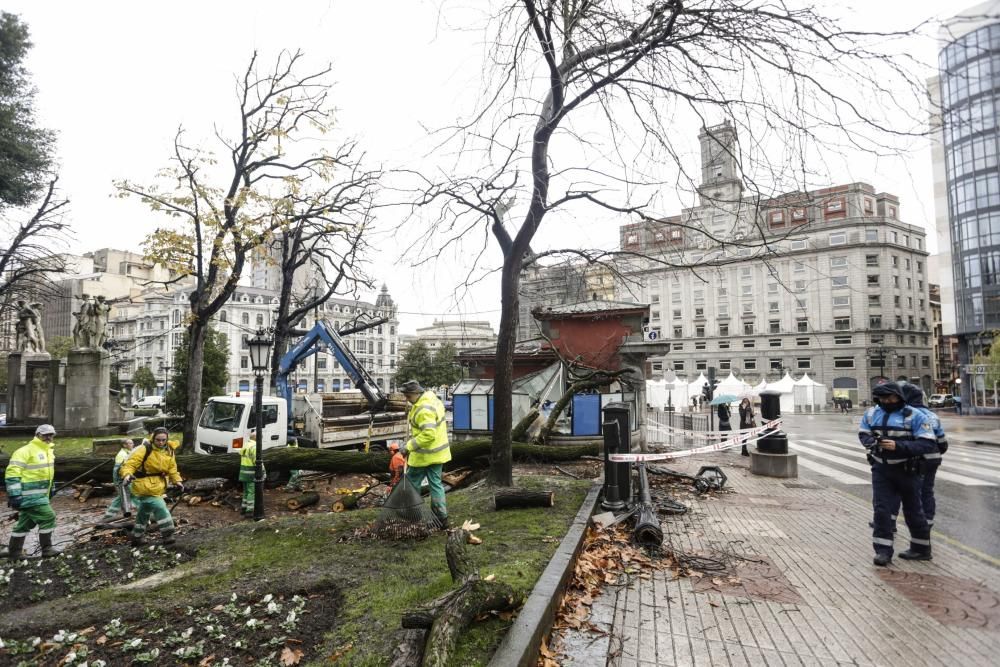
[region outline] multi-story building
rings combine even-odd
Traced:
[[[934,369],[935,389],[936,393],[954,393],[957,388],[955,381],[959,376],[958,351],[958,340],[956,336],[943,334],[941,291],[939,286],[935,284],[929,284],[929,298],[933,335],[933,347],[932,364]]]
[[[497,337],[489,321],[435,320],[431,326],[416,329],[416,339],[422,340],[432,352],[446,345],[451,344],[458,350],[494,346],[496,345]]]
[[[530,313],[537,307],[564,305],[594,300],[610,301],[615,299],[615,280],[613,270],[605,264],[599,263],[591,264],[573,261],[550,265],[541,265],[533,263],[522,271],[519,290],[519,317],[517,340],[529,340],[539,336],[539,324]]]
[[[805,373],[829,387],[833,396],[849,397],[855,402],[870,398],[869,387],[880,378],[903,379],[920,384],[927,392],[933,389],[932,349],[924,230],[900,220],[899,199],[861,182],[806,192],[794,192],[767,199],[743,196],[738,167],[736,129],[727,124],[701,131],[702,163],[701,205],[661,221],[630,224],[621,227],[620,247],[639,257],[623,270],[642,286],[627,296],[650,305],[649,326],[672,345],[669,355],[652,361],[652,372],[671,370],[691,376],[715,366],[722,375],[732,371],[749,383],[778,378],[785,372]]]
[[[940,141],[932,155],[935,176],[938,232],[943,306],[943,333],[958,335],[959,360],[964,368],[978,355],[987,353],[995,331],[1000,330],[1000,136],[1000,0],[991,0],[972,7],[944,22],[940,31],[939,76],[930,82],[930,94],[939,101],[939,113],[932,116],[932,128],[939,133]],[[967,405],[973,405],[972,378],[963,373],[962,391]]]
[[[281,233],[277,235],[254,251],[251,258],[250,282],[253,287],[278,292],[281,288],[282,283],[283,239]],[[292,294],[297,295],[306,295],[312,291],[320,288],[322,267],[315,261],[309,259],[294,274],[292,284]]]

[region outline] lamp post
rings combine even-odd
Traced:
[[[263,375],[268,369],[269,356],[272,341],[265,336],[264,330],[260,329],[254,337],[248,343],[251,365],[255,375],[254,402],[254,409],[256,422],[255,443],[256,450],[254,512],[253,518],[256,522],[264,519],[263,494],[264,473],[262,457],[263,425],[262,400],[263,390]]]
[[[168,390],[169,372],[172,367],[161,362],[158,369],[164,373],[164,388],[163,395],[165,401]]]

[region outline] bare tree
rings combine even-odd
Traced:
[[[65,260],[60,251],[64,250],[69,237],[69,225],[62,220],[69,201],[58,197],[56,187],[58,179],[53,179],[49,183],[37,207],[28,219],[22,222],[10,219],[8,211],[4,211],[4,245],[0,250],[0,304],[7,308],[15,297],[35,296],[53,292],[50,276],[65,270]]]
[[[338,160],[344,174],[320,196],[314,198],[327,204],[321,211],[309,213],[308,208],[296,214],[294,223],[281,230],[269,244],[280,252],[279,268],[281,277],[277,310],[274,322],[274,353],[271,360],[271,383],[273,387],[281,357],[287,349],[293,331],[310,312],[321,306],[334,296],[355,293],[362,287],[372,289],[372,279],[364,273],[361,261],[369,250],[365,238],[370,222],[371,202],[380,173],[362,170],[359,159],[353,159],[354,144],[342,146]],[[296,279],[308,268],[315,282],[298,287]]]
[[[897,44],[912,32],[884,33],[850,29],[815,8],[752,0],[656,0],[650,3],[623,3],[610,0],[519,0],[506,3],[489,21],[495,38],[487,57],[493,68],[481,104],[468,123],[449,130],[462,151],[455,177],[426,186],[421,203],[444,202],[437,224],[439,246],[482,237],[487,225],[501,250],[501,316],[498,340],[491,483],[511,485],[512,360],[517,327],[519,282],[526,259],[535,255],[531,246],[546,217],[561,210],[585,217],[628,217],[651,223],[662,220],[658,202],[670,183],[658,175],[669,165],[677,174],[674,186],[696,191],[702,202],[721,208],[732,221],[751,220],[750,228],[739,231],[736,244],[766,248],[755,211],[771,194],[804,187],[814,175],[808,156],[859,150],[877,154],[893,150],[894,139],[924,132],[921,71]],[[724,119],[741,132],[739,149],[720,141],[718,146],[742,167],[733,187],[705,191],[685,172],[681,122],[686,117],[705,127]],[[678,219],[673,223],[716,244],[732,243],[734,223],[721,230],[705,219]],[[474,164],[470,176],[461,175],[465,162]]]
[[[281,52],[272,67],[260,72],[256,52],[237,82],[238,113],[235,132],[229,138],[218,128],[215,135],[229,158],[219,166],[211,153],[185,144],[183,129],[176,133],[171,167],[161,174],[164,186],[141,186],[125,180],[116,184],[121,196],[135,196],[155,210],[173,218],[171,226],[160,227],[146,238],[145,256],[176,271],[177,281],[190,280],[189,311],[186,322],[190,339],[184,431],[184,448],[193,447],[196,420],[202,402],[201,379],[208,322],[233,295],[253,251],[277,233],[294,228],[300,221],[322,219],[337,188],[327,186],[336,181],[340,157],[326,152],[313,153],[301,148],[300,141],[328,132],[333,122],[328,100],[330,67],[300,76],[302,53]]]

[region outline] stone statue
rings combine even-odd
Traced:
[[[95,304],[87,294],[83,294],[80,310],[74,314],[76,321],[73,327],[72,333],[74,341],[74,345],[76,349],[87,349],[92,347],[90,333],[92,329],[91,322],[93,318]]]
[[[93,305],[91,318],[89,323],[90,327],[90,346],[94,348],[101,348],[107,339],[107,327],[112,307],[110,303],[107,303],[104,296],[97,296],[96,301]]]
[[[44,334],[41,323],[40,303],[27,304],[24,300],[17,300],[18,320],[15,328],[16,334],[16,348],[19,352],[34,353],[41,353],[45,351]]]

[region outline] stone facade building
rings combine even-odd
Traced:
[[[416,339],[423,341],[432,352],[448,344],[452,344],[458,350],[495,346],[497,337],[489,321],[435,320],[431,326],[416,329]]]
[[[793,192],[766,200],[743,196],[737,158],[736,130],[726,124],[701,131],[702,165],[701,205],[664,220],[624,225],[619,236],[622,249],[644,256],[622,269],[642,286],[626,296],[650,306],[649,328],[672,346],[669,355],[652,361],[652,375],[669,370],[692,377],[714,366],[723,377],[731,371],[749,383],[779,378],[786,372],[809,375],[829,388],[831,396],[849,397],[856,403],[870,398],[869,385],[884,377],[918,382],[927,392],[934,388],[925,231],[900,219],[899,199],[860,182],[806,192]]]

